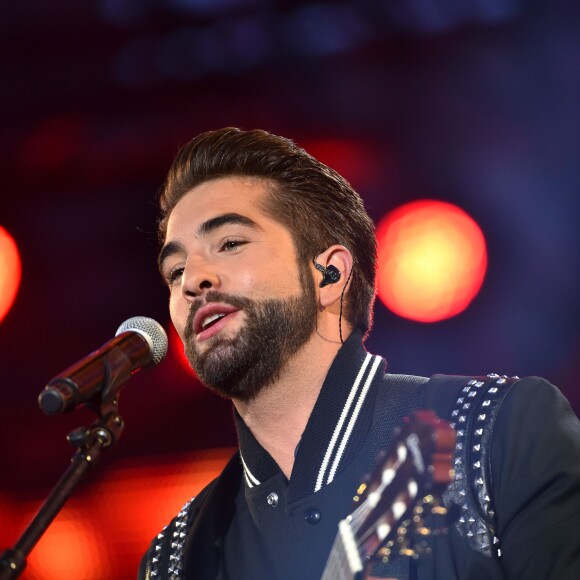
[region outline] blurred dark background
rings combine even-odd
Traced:
[[[37,395],[50,378],[112,337],[123,320],[135,315],[152,316],[168,328],[167,294],[156,269],[156,195],[177,148],[201,131],[229,125],[265,129],[292,138],[345,175],[361,193],[374,221],[406,201],[427,198],[449,201],[466,210],[482,228],[488,245],[489,266],[482,290],[465,312],[444,322],[423,324],[399,318],[377,302],[374,331],[367,348],[388,357],[391,372],[543,375],[560,387],[579,413],[580,344],[578,291],[580,287],[580,4],[575,0],[536,1],[516,0],[361,0],[355,1],[209,0],[103,0],[91,2],[25,0],[0,7],[0,172],[0,223],[19,245],[23,271],[17,300],[0,326],[0,497],[43,497],[65,467],[71,452],[64,438],[72,428],[93,421],[88,410],[49,419],[37,407]],[[134,378],[121,396],[121,412],[128,426],[119,444],[107,454],[95,477],[110,464],[236,444],[228,404],[206,393],[180,365],[175,347],[160,367]]]

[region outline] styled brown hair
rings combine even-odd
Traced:
[[[361,197],[342,176],[316,159],[290,140],[261,130],[244,131],[231,127],[201,134],[181,148],[173,162],[160,195],[161,216],[158,233],[161,243],[164,243],[169,215],[182,196],[201,183],[224,177],[252,177],[264,179],[269,193],[263,211],[286,227],[292,234],[299,258],[306,263],[335,243],[347,247],[354,258],[350,287],[346,297],[345,318],[354,327],[367,332],[371,327],[374,296],[376,257],[376,243],[373,224],[364,207]]]

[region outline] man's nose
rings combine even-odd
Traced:
[[[182,287],[182,292],[186,298],[193,298],[198,297],[209,290],[214,289],[218,289],[220,285],[220,278],[216,271],[208,263],[199,261],[192,261],[187,264],[183,272]]]

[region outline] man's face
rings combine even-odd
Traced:
[[[223,178],[203,183],[186,194],[171,212],[167,225],[166,242],[160,254],[160,268],[170,288],[170,312],[173,323],[184,344],[187,357],[203,383],[224,395],[248,401],[277,378],[284,365],[311,336],[316,326],[317,303],[313,280],[308,266],[299,267],[291,234],[284,226],[265,214],[259,205],[267,194],[264,182],[245,178]]]

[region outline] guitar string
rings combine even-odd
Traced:
[[[363,522],[361,521],[367,518],[369,513],[374,509],[370,504],[370,499],[371,493],[382,495],[384,491],[392,482],[396,478],[394,476],[387,481],[382,480],[374,491],[369,493],[361,504],[351,515],[351,525],[356,533]],[[388,469],[394,471],[396,473],[400,470],[403,463],[397,458],[393,464],[388,467]]]

